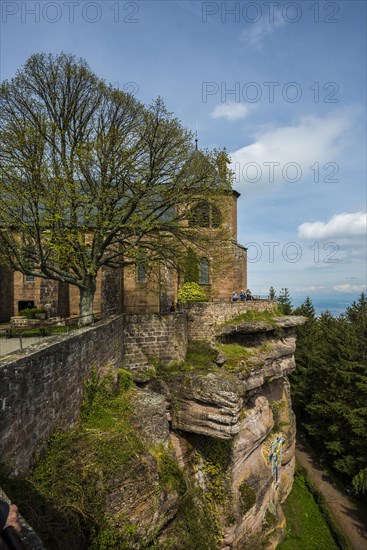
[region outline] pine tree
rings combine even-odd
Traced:
[[[317,326],[315,310],[311,299],[307,297],[304,303],[294,311],[294,315],[301,315],[309,318],[304,325],[297,328],[297,345],[295,354],[296,364],[296,369],[290,376],[293,406],[299,422],[305,420],[304,410],[311,397],[311,382],[309,378],[312,378],[312,368],[317,368],[315,363],[316,353],[315,347],[316,343],[315,331]]]
[[[273,286],[271,286],[269,290],[269,299],[271,300],[275,300],[276,298],[276,292]]]
[[[294,310],[293,314],[304,316],[310,319],[315,319],[316,315],[316,312],[311,299],[308,295],[303,303],[303,304]]]
[[[331,467],[352,479],[356,491],[363,492],[366,487],[367,442],[367,370],[366,359],[367,337],[366,329],[367,309],[366,297],[363,293],[357,302],[353,303],[340,318],[335,318],[328,312],[323,313],[320,318],[316,318],[311,300],[307,299],[294,313],[308,315],[309,321],[298,330],[298,337],[296,355],[296,371],[291,376],[292,396],[298,421],[306,430],[313,441],[329,459]]]
[[[280,305],[281,310],[284,315],[290,315],[292,312],[292,303],[290,294],[288,288],[282,288],[280,293],[278,297],[278,302]]]

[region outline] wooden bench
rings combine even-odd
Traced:
[[[41,323],[23,324],[19,325],[15,324],[1,325],[0,330],[5,330],[7,339],[11,337],[14,334],[21,334],[29,330],[38,330],[41,336],[45,336],[46,331],[49,325],[47,322],[39,322]]]

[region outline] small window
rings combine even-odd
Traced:
[[[32,275],[25,275],[25,282],[28,283],[34,283],[35,279],[36,278]]]
[[[140,283],[145,283],[147,279],[147,273],[145,264],[141,263],[137,265],[137,282]]]
[[[203,285],[208,284],[209,284],[209,261],[205,258],[203,258],[199,260],[199,284]]]

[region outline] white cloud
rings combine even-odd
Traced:
[[[211,113],[211,117],[215,119],[220,118],[224,118],[230,121],[241,119],[247,117],[251,109],[249,105],[242,103],[228,102],[230,103],[224,103],[216,106]]]
[[[301,224],[298,228],[298,237],[304,239],[318,239],[353,236],[366,235],[367,225],[367,214],[363,212],[356,212],[354,213],[343,213],[335,215],[327,222],[320,221],[314,222],[306,222]]]
[[[312,286],[307,286],[295,288],[295,291],[298,292],[309,292],[321,290],[325,288],[324,286],[318,286],[310,285]]]
[[[347,283],[343,284],[341,284],[333,286],[333,289],[338,292],[361,292],[366,289],[366,285],[354,285]]]
[[[257,21],[250,23],[249,28],[244,30],[241,35],[241,41],[245,42],[249,46],[256,50],[262,50],[264,46],[266,38],[275,31],[284,26],[286,22],[280,11],[275,9],[274,12],[274,17],[267,15],[267,17],[262,17]],[[248,14],[248,19],[256,16]]]
[[[326,163],[333,163],[328,166],[327,173],[331,174],[335,170],[334,178],[338,177],[338,166],[337,161],[341,152],[346,146],[346,140],[345,136],[348,129],[352,127],[355,115],[351,112],[336,112],[324,117],[319,117],[311,115],[302,117],[298,123],[265,130],[256,134],[254,142],[231,153],[232,168],[236,176],[236,183],[252,184],[297,181],[305,177],[314,181],[318,171],[318,177],[322,179],[326,172],[323,171]],[[289,163],[296,165],[291,167]],[[318,167],[314,163],[319,163]]]

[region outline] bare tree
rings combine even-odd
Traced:
[[[188,243],[199,243],[209,236],[185,222],[192,205],[203,197],[210,200],[229,186],[221,177],[216,162],[217,152],[196,152],[192,144],[192,135],[166,109],[160,98],[147,108],[130,95],[112,88],[92,73],[86,62],[65,54],[57,55],[36,54],[31,57],[11,81],[3,83],[0,90],[0,260],[15,270],[38,277],[49,278],[78,286],[80,290],[80,312],[86,324],[91,323],[97,272],[103,267],[121,268],[135,263],[143,256],[148,261],[162,261],[176,265]]]

